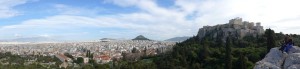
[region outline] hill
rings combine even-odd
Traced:
[[[140,35],[138,36],[131,40],[151,40],[147,38],[142,35]]]
[[[179,42],[181,42],[186,40],[191,37],[185,36],[183,37],[176,37],[165,40],[166,41]]]
[[[187,40],[177,44],[174,46],[172,51],[163,55],[159,56],[160,59],[155,60],[157,65],[158,69],[174,69],[178,68],[195,69],[254,69],[255,63],[263,59],[270,49],[274,47],[279,47],[285,36],[285,34],[281,33],[275,33],[273,29],[259,30],[253,28],[263,28],[258,22],[257,27],[252,27],[252,28],[248,27],[248,29],[242,28],[238,28],[250,23],[246,22],[240,25],[241,19],[239,18],[230,20],[228,24],[204,27],[199,29],[198,35],[188,39]],[[299,45],[299,41],[300,35],[290,34],[292,39],[294,39],[295,45]],[[253,26],[251,22],[249,26]],[[249,31],[242,31],[247,30]]]
[[[199,29],[197,36],[198,36],[200,40],[201,39],[206,36],[209,36],[216,39],[217,38],[222,38],[223,41],[225,41],[225,40],[228,36],[232,36],[232,38],[236,38],[240,39],[246,36],[253,36],[255,37],[259,35],[263,35],[264,33],[264,29],[260,22],[257,22],[255,25],[254,22],[244,21],[241,20],[243,19],[238,17],[236,18],[229,20],[229,23],[216,25],[214,26],[203,26],[203,27]]]

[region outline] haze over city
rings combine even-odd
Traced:
[[[60,40],[97,40],[103,38],[131,39],[139,35],[143,35],[151,39],[158,40],[163,40],[174,37],[183,36],[190,36],[197,35],[197,32],[202,26],[209,25],[225,24],[230,18],[240,17],[248,21],[260,21],[265,28],[272,28],[277,32],[284,31],[284,33],[290,33],[299,34],[300,29],[298,29],[300,20],[300,9],[297,9],[300,5],[298,0],[231,0],[88,0],[90,1],[82,0],[73,1],[75,0],[0,0],[0,40],[4,40],[20,38],[42,37],[53,38]]]

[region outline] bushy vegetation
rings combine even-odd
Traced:
[[[33,55],[23,56],[11,54],[10,52],[5,52],[7,53],[0,53],[0,69],[47,69],[51,68],[58,69],[59,64],[61,64],[61,61],[57,58],[53,56],[39,56]],[[50,64],[48,64],[46,63],[50,63]],[[51,64],[51,63],[55,63],[53,64]]]
[[[270,29],[267,29],[264,35],[257,35],[256,37],[252,36],[247,36],[243,38],[237,38],[229,36],[225,41],[221,40],[222,36],[217,36],[217,39],[212,36],[208,35],[204,38],[200,39],[196,36],[193,37],[181,43],[177,43],[175,47],[174,45],[173,51],[159,56],[155,61],[156,64],[158,69],[253,69],[255,63],[265,57],[265,56],[270,49],[277,46],[277,47],[281,45],[280,41],[281,42],[285,36],[284,34],[280,33],[274,33],[274,31]],[[291,37],[294,39],[295,45],[298,45],[300,36],[298,35],[293,34]]]

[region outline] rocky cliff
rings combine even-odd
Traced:
[[[256,64],[254,68],[255,69],[300,69],[300,48],[297,46],[293,46],[293,49],[292,47],[289,53],[283,53],[277,48],[279,47],[273,48],[271,49],[269,53],[265,56],[265,58],[260,61],[256,62]]]
[[[200,28],[197,35],[199,38],[200,39],[201,39],[206,36],[210,36],[214,38],[217,38],[218,36],[222,36],[223,42],[227,36],[234,36],[236,38],[243,38],[245,36],[253,36],[262,35],[264,32],[263,25],[262,27],[260,22],[255,23],[257,24],[255,25],[254,26],[254,22],[242,21],[242,18],[236,17],[238,18],[236,18],[229,20],[229,23],[216,25],[214,26],[203,26],[203,28]]]

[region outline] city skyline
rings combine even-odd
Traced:
[[[215,0],[121,0],[91,0],[87,1],[81,0],[73,1],[75,0],[62,0],[64,1],[56,0],[0,0],[0,40],[33,37],[39,37],[56,38],[59,40],[95,40],[103,38],[118,38],[131,39],[139,35],[143,35],[150,39],[159,40],[163,40],[174,37],[187,36],[191,36],[196,35],[201,26],[223,24],[228,23],[228,20],[237,17],[241,17],[245,21],[261,22],[262,26],[273,29],[277,32],[299,34],[300,29],[299,21],[300,23],[300,10],[297,9],[299,1],[295,0],[283,1],[285,0],[221,0],[223,1]]]

